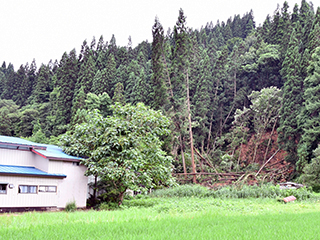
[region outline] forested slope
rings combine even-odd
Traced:
[[[94,37],[90,43],[85,40],[82,44],[80,54],[73,50],[64,53],[59,61],[52,61],[45,65],[37,66],[35,61],[29,64],[21,65],[16,71],[12,64],[3,63],[0,69],[0,134],[11,136],[30,137],[35,141],[47,142],[71,129],[84,118],[82,109],[90,110],[97,109],[105,116],[112,114],[108,107],[115,102],[136,104],[142,102],[156,110],[161,110],[172,119],[172,131],[163,148],[174,157],[177,172],[190,171],[191,165],[190,161],[194,149],[222,171],[238,171],[252,166],[253,163],[263,164],[279,147],[290,164],[299,172],[314,158],[313,150],[317,148],[320,138],[319,112],[320,108],[320,8],[314,10],[312,4],[302,0],[301,5],[289,6],[286,2],[274,12],[273,16],[267,16],[262,26],[256,27],[252,10],[243,16],[237,15],[229,18],[226,22],[208,23],[199,30],[189,29],[187,23],[187,17],[181,8],[176,25],[165,33],[160,20],[156,18],[152,29],[153,43],[143,42],[133,49],[130,38],[127,46],[117,46],[115,36],[109,41],[105,41],[102,35],[97,42]],[[205,168],[200,161],[196,161],[197,168]],[[246,148],[252,150],[244,155],[242,151]]]

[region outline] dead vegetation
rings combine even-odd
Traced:
[[[257,184],[263,182],[272,182],[276,183],[280,182],[284,182],[290,179],[294,172],[294,165],[286,161],[285,162],[286,153],[282,150],[280,150],[277,141],[277,133],[275,131],[264,134],[261,138],[258,145],[256,144],[254,135],[250,137],[246,144],[242,144],[236,151],[237,155],[232,156],[233,162],[228,169],[222,169],[218,162],[215,165],[205,153],[200,153],[198,149],[194,149],[196,156],[196,173],[175,173],[174,175],[179,183],[191,183],[195,175],[197,183],[212,188],[217,188],[228,185],[245,183],[251,185]],[[256,154],[254,153],[257,145],[258,147],[256,150]]]

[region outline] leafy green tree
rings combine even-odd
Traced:
[[[17,133],[17,126],[20,119],[19,108],[20,107],[13,102],[15,101],[10,100],[0,99],[0,135],[13,136]]]
[[[42,129],[40,124],[38,120],[37,124],[34,125],[33,132],[32,136],[26,138],[27,140],[38,143],[48,144],[50,143],[49,139],[45,136],[45,134]]]
[[[39,114],[38,110],[30,108],[28,108],[21,112],[21,115],[19,125],[19,135],[23,137],[29,137],[31,136],[33,132],[34,126],[37,122],[37,121]]]
[[[86,107],[85,109],[89,110],[87,111],[92,111],[96,109],[100,111],[100,114],[104,117],[111,115],[112,112],[110,107],[112,103],[112,102],[108,94],[104,92],[104,93],[97,95],[93,93],[88,93],[85,101]]]
[[[141,103],[136,106],[127,105],[123,106],[117,104],[113,106],[113,115],[106,118],[102,117],[98,112],[88,112],[86,122],[77,126],[73,132],[69,132],[62,137],[61,141],[64,151],[69,154],[86,157],[82,161],[87,167],[86,175],[91,175],[99,177],[103,181],[112,184],[114,194],[113,198],[119,205],[122,203],[124,194],[127,189],[144,192],[159,185],[171,186],[174,182],[171,174],[172,168],[171,161],[173,160],[160,149],[162,144],[160,137],[169,133],[168,127],[170,123],[169,119],[162,115],[161,112],[152,110]]]
[[[271,87],[269,88],[265,88],[260,91],[254,91],[248,96],[251,100],[252,104],[249,109],[245,108],[242,110],[237,109],[236,115],[245,119],[249,119],[247,116],[243,117],[243,115],[252,114],[253,129],[255,133],[255,144],[253,156],[253,163],[256,159],[257,155],[257,151],[262,137],[266,130],[271,128],[275,129],[276,124],[279,117],[280,110],[282,97],[281,96],[281,91],[275,87]],[[244,123],[243,126],[249,125],[248,123]]]
[[[248,51],[244,54],[242,64],[243,75],[242,76],[242,82],[243,86],[247,86],[251,89],[257,91],[267,87],[274,86],[281,88],[283,84],[279,73],[280,69],[280,60],[281,56],[278,45],[267,44],[261,41],[261,44],[257,43],[257,46],[251,46]]]

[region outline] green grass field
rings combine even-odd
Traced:
[[[132,207],[114,211],[94,211],[60,212],[32,212],[20,214],[0,214],[0,239],[132,239],[320,239],[319,223],[320,219],[320,201],[309,201],[293,202],[286,204],[278,202],[273,199],[229,199],[197,198],[190,197],[188,198],[161,198],[139,199],[139,201],[150,202],[149,207]]]

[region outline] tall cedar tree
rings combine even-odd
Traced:
[[[164,31],[162,26],[157,17],[156,16],[155,21],[152,30],[153,39],[152,46],[152,56],[151,54],[152,69],[153,73],[151,79],[151,90],[152,88],[151,96],[152,100],[151,105],[153,109],[158,110],[168,104],[168,96],[166,86],[166,77],[164,67],[164,39]]]
[[[305,121],[303,126],[304,132],[302,136],[302,141],[300,141],[299,151],[299,157],[298,168],[301,170],[305,165],[305,164],[309,163],[312,157],[312,151],[317,147],[320,140],[320,114],[319,116],[320,108],[320,47],[317,47],[312,57],[312,59],[308,68],[308,75],[304,82],[304,89],[305,111]]]
[[[16,103],[16,104],[20,106],[24,106],[27,96],[27,89],[29,85],[27,75],[27,73],[25,68],[22,64],[17,72],[17,81],[19,84],[19,88],[17,89],[18,93],[12,98]]]
[[[298,117],[300,113],[301,109],[303,105],[303,80],[300,73],[300,63],[301,56],[299,52],[299,43],[296,34],[295,30],[293,30],[284,60],[282,64],[281,75],[285,82],[283,90],[282,106],[280,112],[280,124],[278,129],[279,135],[278,141],[282,149],[283,149],[288,153],[287,160],[294,163],[297,162],[297,144],[300,138],[302,129],[299,123]]]
[[[38,72],[37,77],[37,83],[35,87],[34,95],[35,103],[40,103],[38,104],[44,103],[49,101],[50,87],[50,80],[51,76],[49,66],[44,65],[42,64]]]
[[[212,75],[210,65],[210,60],[205,50],[202,54],[202,59],[199,64],[199,75],[200,79],[199,80],[194,98],[194,112],[195,120],[198,124],[194,131],[194,135],[197,142],[198,146],[201,147],[202,152],[204,151],[205,143],[207,139],[208,134],[209,130],[209,111],[211,103],[212,87],[211,83]]]
[[[172,59],[171,74],[170,76],[172,84],[173,95],[172,104],[174,113],[173,120],[175,128],[175,132],[179,137],[180,139],[184,139],[187,133],[185,127],[183,126],[186,122],[187,115],[186,114],[186,76],[188,69],[188,64],[189,38],[187,32],[186,22],[186,18],[182,9],[180,9],[178,19],[174,28],[174,46],[172,55]],[[184,147],[181,140],[179,144],[182,151]]]
[[[72,104],[74,96],[75,87],[78,76],[78,62],[75,49],[74,49],[68,54],[64,53],[60,62],[59,67],[57,74],[57,86],[59,89],[59,93],[57,101],[57,112],[54,135],[58,135],[65,132],[66,128],[64,126],[71,122],[70,121],[72,116]]]

